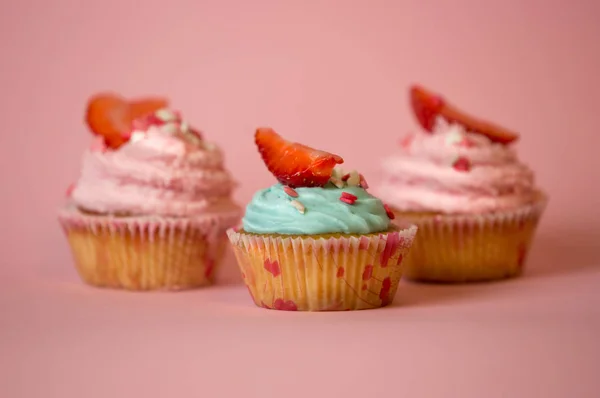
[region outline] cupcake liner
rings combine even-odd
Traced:
[[[393,210],[398,219],[413,222],[420,229],[405,264],[405,277],[410,280],[449,283],[482,281],[509,278],[520,275],[525,265],[528,252],[534,236],[538,222],[546,207],[547,197],[541,193],[535,203],[510,211],[476,215],[420,215]]]
[[[386,232],[364,235],[302,236],[272,235],[260,235],[248,233],[238,229],[229,229],[227,233],[231,242],[245,283],[256,305],[263,308],[294,311],[323,311],[356,310],[382,307],[392,302],[402,275],[401,263],[411,247],[417,228],[411,226],[401,229],[393,228]]]
[[[239,216],[235,213],[197,218],[123,217],[103,215],[90,215],[73,208],[65,208],[59,214],[59,221],[68,239],[79,275],[87,284],[103,287],[122,288],[132,290],[152,290],[156,289],[177,290],[204,286],[212,283],[216,268],[220,265],[227,240],[225,230],[239,220]]]

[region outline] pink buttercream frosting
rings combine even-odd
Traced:
[[[406,137],[402,142],[399,153],[384,160],[383,167],[382,183],[378,188],[377,194],[385,201],[397,209],[403,211],[414,211],[437,212],[449,214],[474,213],[485,213],[512,209],[533,202],[537,195],[533,172],[525,165],[519,161],[515,151],[511,146],[491,142],[487,137],[465,131],[463,127],[457,124],[449,124],[439,118],[433,132],[419,132]]]
[[[167,115],[163,124],[138,124],[132,132],[130,140],[116,150],[107,149],[98,140],[84,153],[81,174],[71,194],[71,199],[76,206],[85,210],[106,214],[151,215],[177,217],[188,217],[238,212],[240,208],[231,200],[231,193],[236,184],[224,166],[223,155],[217,147],[205,141],[173,112],[161,110],[160,116]],[[173,122],[167,119],[169,115],[174,117]]]

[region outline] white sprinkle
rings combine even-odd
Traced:
[[[216,149],[216,145],[212,143],[206,141],[202,141],[202,146],[203,144],[204,149],[210,152],[214,151]]]
[[[348,185],[349,186],[358,186],[360,183],[360,176],[358,172],[354,170],[349,173],[350,175],[346,182]]]
[[[155,112],[155,116],[164,122],[170,122],[177,121],[178,118],[176,113],[175,113],[168,109],[164,108]]]
[[[342,176],[346,175],[345,174],[342,168],[338,166],[336,166],[332,171],[332,178],[335,178],[341,180]]]
[[[180,124],[180,128],[183,133],[187,133],[190,131],[189,124],[187,122],[183,122]]]
[[[192,143],[193,145],[200,146],[202,143],[202,141],[195,135],[189,132],[185,134],[184,135],[184,136],[188,142]]]
[[[289,203],[294,207],[302,214],[306,213],[305,212],[305,208],[303,204],[299,201],[297,200],[293,200]]]
[[[180,129],[179,125],[176,123],[174,123],[170,122],[172,123],[167,123],[160,127],[165,132],[170,134],[174,134],[178,132]]]
[[[133,143],[133,142],[137,142],[144,139],[145,137],[145,133],[140,131],[134,131],[131,135],[129,141]]]
[[[343,181],[340,179],[332,176],[330,179],[331,182],[338,188],[343,188],[345,185],[344,181]]]
[[[455,145],[459,143],[463,140],[463,135],[461,132],[454,130],[449,133],[446,138],[446,144],[449,145]]]

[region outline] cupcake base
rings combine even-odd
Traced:
[[[59,220],[68,239],[78,272],[83,281],[91,285],[132,290],[177,290],[194,288],[212,284],[215,271],[220,264],[227,241],[225,229],[237,220],[237,215],[228,216],[229,220],[214,217],[199,219],[181,218],[127,217],[86,214],[76,209],[65,209],[59,213]]]
[[[503,279],[517,276],[521,274],[526,263],[527,255],[539,221],[548,199],[541,193],[536,203],[511,211],[499,213],[475,215],[448,215],[413,213],[393,210],[398,219],[408,221],[419,226],[419,231],[405,265],[405,277],[410,280],[427,282],[448,283],[477,282]]]
[[[300,311],[333,311],[371,309],[385,306],[393,301],[402,275],[401,263],[411,247],[417,228],[411,226],[403,229],[395,227],[385,232],[366,235],[334,235],[312,236],[262,235],[249,233],[236,229],[229,229],[227,233],[232,244],[244,281],[255,304],[260,307],[277,310]]]

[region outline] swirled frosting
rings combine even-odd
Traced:
[[[167,123],[145,125],[141,123],[135,124],[128,142],[115,150],[106,149],[99,140],[84,153],[81,174],[71,194],[71,199],[76,206],[85,210],[105,214],[152,215],[180,217],[214,213],[238,211],[238,207],[231,199],[231,194],[235,184],[229,173],[224,167],[223,155],[217,147],[201,139],[198,134],[181,121],[170,122],[166,119]],[[160,115],[169,115],[168,111],[162,110]]]
[[[286,193],[286,188],[280,184],[276,184],[268,188],[258,191],[247,206],[243,222],[243,229],[247,232],[263,234],[270,233],[302,235],[331,233],[362,234],[384,231],[388,229],[390,221],[382,202],[359,186],[348,186],[339,188],[329,182],[325,187],[296,188],[297,197],[293,197]],[[346,203],[339,199],[343,192],[352,195],[357,199],[351,204]],[[292,202],[301,203],[301,212]]]
[[[500,211],[514,208],[532,202],[536,196],[533,172],[519,160],[513,147],[491,142],[487,137],[466,131],[461,125],[447,123],[439,117],[433,133],[421,132],[410,135],[403,140],[399,153],[384,160],[383,165],[382,182],[376,191],[382,199],[400,211],[414,211],[437,212],[450,214],[459,213],[480,213]]]

